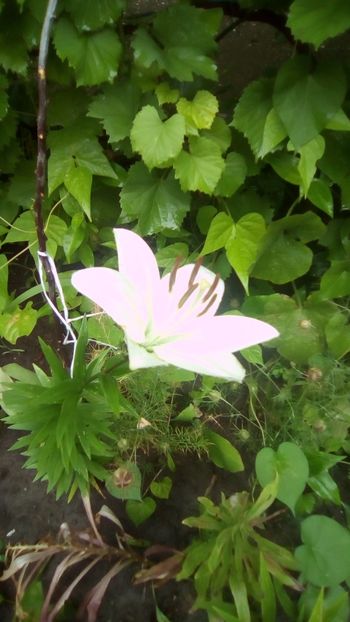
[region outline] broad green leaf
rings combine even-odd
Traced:
[[[244,470],[244,465],[241,457],[237,449],[225,438],[211,430],[207,429],[205,432],[205,437],[210,441],[209,450],[209,456],[216,466],[220,467],[232,473],[235,473]]]
[[[272,108],[267,115],[263,131],[262,142],[261,146],[257,154],[258,158],[262,158],[269,153],[270,153],[287,137],[287,133],[275,109]]]
[[[181,152],[174,162],[175,176],[180,182],[182,190],[186,191],[190,190],[194,191],[198,190],[208,194],[212,194],[220,178],[225,166],[225,162],[221,155],[220,149],[215,142],[206,138],[198,137],[192,137],[189,141],[189,152],[185,151]]]
[[[130,168],[128,176],[121,193],[120,198],[123,213],[131,220],[138,219],[140,234],[147,235],[166,229],[179,229],[186,214],[190,207],[190,196],[183,192],[172,174],[158,176],[157,172],[150,173],[142,163],[137,163]]]
[[[16,167],[7,196],[8,200],[19,206],[26,208],[30,208],[33,206],[35,195],[35,177],[34,173],[36,165],[33,160],[25,160],[21,159]]]
[[[217,213],[217,209],[212,205],[206,205],[199,208],[196,217],[196,223],[201,233],[205,236],[208,232],[213,219]]]
[[[327,502],[333,503],[336,505],[341,505],[342,501],[341,500],[339,488],[334,480],[328,472],[325,471],[321,473],[308,479],[308,486],[322,499]]]
[[[12,299],[8,293],[8,260],[5,254],[1,254],[0,257],[0,313],[5,310],[7,303]]]
[[[35,256],[38,247],[37,236],[34,221],[34,216],[32,212],[27,210],[18,217],[15,222],[15,227],[10,230],[5,239],[6,243],[10,243],[14,242],[23,241],[27,242],[33,255]],[[54,257],[56,253],[57,246],[62,244],[63,238],[67,230],[67,225],[63,220],[54,214],[49,217],[47,222],[45,225],[45,231],[47,238],[47,242],[48,252]]]
[[[341,108],[340,108],[330,120],[324,128],[337,131],[350,131],[350,120],[348,116],[344,112]]]
[[[322,178],[313,179],[308,190],[307,199],[314,205],[329,216],[333,218],[333,196],[328,183]]]
[[[278,284],[283,284],[293,281],[307,273],[311,267],[313,256],[311,249],[301,242],[288,235],[283,232],[276,232],[269,229],[266,238],[266,245],[255,265],[252,272],[252,276]]]
[[[255,467],[258,480],[261,486],[264,487],[274,481],[277,474],[278,480],[277,498],[284,503],[294,512],[296,502],[302,494],[306,485],[309,474],[309,468],[307,459],[303,451],[296,444],[289,442],[285,442],[280,444],[276,452],[271,448],[264,448],[257,453]]]
[[[171,478],[166,476],[163,479],[154,481],[150,484],[150,489],[153,495],[158,498],[163,499],[168,499],[172,488],[172,482]]]
[[[332,299],[350,295],[350,259],[346,259],[344,260],[336,260],[332,262],[330,267],[322,276],[320,284],[320,296],[324,299]]]
[[[185,4],[179,4],[181,5],[171,6],[164,10],[158,12],[154,20],[154,30],[158,40],[165,46],[186,46],[190,40],[192,46],[205,53],[212,52],[216,50],[217,45],[215,41],[215,36],[220,25],[222,14],[220,9],[211,10],[205,9],[201,9]]]
[[[228,241],[235,236],[235,225],[231,217],[224,212],[219,212],[211,221],[203,249],[201,253],[203,255],[210,253],[225,247]]]
[[[219,147],[221,152],[223,153],[227,151],[231,144],[231,132],[230,128],[224,120],[224,119],[219,116],[216,116],[209,130],[201,130],[201,136],[208,138],[214,141]]]
[[[319,2],[319,0],[294,0],[291,5],[287,24],[296,38],[304,42],[313,44],[317,48],[328,38],[337,36],[350,28],[350,7],[347,0],[332,0],[332,2]]]
[[[184,118],[179,114],[175,114],[165,121],[162,122],[157,111],[154,107],[148,105],[143,107],[139,113],[135,117],[131,131],[131,141],[133,149],[141,155],[146,165],[150,170],[155,167],[163,165],[177,156],[181,150],[185,133],[185,125]]]
[[[275,84],[273,99],[274,106],[285,127],[290,138],[296,149],[298,149],[316,137],[324,128],[329,120],[338,110],[341,106],[346,92],[346,82],[344,73],[339,63],[321,61],[314,67],[310,58],[299,55],[285,63],[278,72]]]
[[[147,69],[153,66],[157,66],[159,74],[164,66],[163,59],[162,50],[147,31],[143,28],[138,28],[135,33],[132,39],[131,44],[134,51],[134,56],[135,64],[139,67]]]
[[[119,499],[141,501],[141,474],[139,469],[135,463],[129,462],[125,462],[118,467],[109,477],[106,481],[106,488],[111,495]]]
[[[157,262],[159,267],[165,268],[167,270],[171,270],[174,266],[177,259],[180,258],[184,263],[187,258],[189,253],[189,249],[188,245],[182,242],[178,242],[167,246],[159,250],[156,254]]]
[[[289,183],[300,186],[302,185],[302,182],[298,168],[299,160],[296,154],[287,153],[286,151],[280,151],[267,156],[266,160],[280,177]]]
[[[325,329],[326,337],[328,346],[332,354],[335,358],[339,359],[346,355],[350,350],[350,326],[345,315],[340,312],[335,312],[328,322]]]
[[[310,616],[308,620],[308,622],[323,622],[324,618],[324,592],[323,587],[320,591],[319,595],[313,608]]]
[[[0,335],[5,339],[12,344],[15,344],[18,338],[23,336],[27,336],[31,333],[35,326],[37,321],[38,313],[35,309],[32,308],[32,303],[30,302],[22,309],[18,308],[15,312],[0,314]]]
[[[235,236],[231,236],[226,242],[225,247],[228,259],[231,265],[234,269],[247,293],[248,285],[249,276],[261,249],[261,241],[264,236],[266,227],[264,219],[260,214],[252,213],[244,216],[236,223]]]
[[[172,88],[168,82],[163,82],[158,84],[155,90],[155,92],[159,105],[161,106],[166,103],[170,103],[173,104],[177,102],[179,98],[180,91],[177,89]]]
[[[300,174],[302,182],[302,188],[304,196],[307,196],[312,181],[316,171],[316,163],[323,155],[325,148],[325,143],[324,139],[320,134],[299,149],[300,159],[298,166],[298,170]]]
[[[144,497],[141,501],[129,499],[126,504],[126,512],[128,516],[135,525],[138,526],[144,522],[155,512],[156,508],[156,503],[154,499],[150,497]]]
[[[111,143],[117,142],[129,136],[133,121],[138,110],[140,94],[136,85],[130,81],[121,81],[112,86],[108,86],[104,89],[103,93],[96,96],[89,107],[88,116],[100,119],[105,130],[108,135]]]
[[[256,157],[258,157],[262,147],[264,138],[264,133],[267,117],[272,107],[272,96],[273,80],[264,78],[253,82],[246,87],[235,109],[232,124],[237,129],[245,135]]]
[[[342,526],[334,520],[326,516],[316,515],[307,518],[302,522],[301,529],[301,535],[303,544],[296,549],[295,556],[300,565],[303,579],[319,587],[328,587],[335,586],[349,578],[350,574],[350,534],[349,530]]]
[[[96,30],[108,24],[111,25],[119,18],[125,6],[125,0],[100,0],[97,2],[94,0],[75,0],[72,2],[69,0],[65,0],[63,4],[65,8],[71,15],[77,28],[84,32],[91,30]]]
[[[176,105],[178,113],[183,115],[190,129],[194,128],[194,133],[197,133],[197,129],[210,129],[213,123],[215,117],[218,112],[219,106],[217,98],[211,93],[209,91],[199,90],[196,94],[192,101],[190,101],[184,98],[180,98]]]
[[[214,195],[217,196],[229,197],[233,195],[244,182],[247,174],[247,167],[244,158],[238,153],[232,152],[227,154],[225,161],[225,166],[218,183],[214,191]]]
[[[91,200],[92,173],[87,168],[80,166],[75,166],[73,165],[66,174],[64,178],[64,183],[68,191],[78,202],[89,219],[91,220],[90,202]]]
[[[54,42],[57,53],[59,57],[62,61],[67,60],[70,66],[75,70],[77,85],[79,86],[83,85],[87,86],[99,84],[106,81],[111,82],[117,74],[122,48],[120,41],[116,33],[111,29],[105,29],[90,34],[84,33],[79,33],[71,22],[67,19],[63,17],[57,22],[54,33]]]
[[[159,622],[171,622],[171,621],[156,605],[156,621]]]
[[[194,75],[198,75],[210,80],[217,80],[217,68],[215,63],[209,56],[201,54],[198,50],[190,45],[185,46],[175,46],[166,48],[163,55],[164,67],[169,75],[179,81],[185,82],[194,80]]]
[[[250,363],[254,365],[263,365],[264,361],[262,355],[262,349],[260,345],[254,345],[256,346],[251,346],[240,351],[241,356]]]

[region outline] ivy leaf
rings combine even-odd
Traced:
[[[190,196],[182,191],[178,183],[171,174],[159,177],[157,173],[151,173],[140,161],[131,167],[126,181],[120,195],[121,206],[124,214],[131,220],[138,220],[139,231],[143,235],[147,235],[167,229],[179,229],[185,215],[190,207]]]
[[[273,83],[271,79],[264,78],[253,82],[246,87],[236,107],[232,123],[233,127],[242,132],[247,139],[256,157],[261,158],[274,149],[286,136],[286,131],[273,107],[272,101]]]
[[[225,162],[221,155],[220,149],[215,142],[206,138],[198,137],[191,137],[189,141],[190,150],[181,152],[174,162],[175,176],[180,182],[181,188],[186,191],[190,190],[194,191],[198,190],[208,194],[212,194],[220,178],[225,166]]]
[[[227,154],[225,161],[225,166],[214,192],[215,196],[231,197],[244,182],[247,174],[247,167],[244,159],[242,155],[234,152],[231,152]]]
[[[300,55],[286,62],[279,71],[276,78],[273,98],[274,106],[284,125],[292,142],[297,150],[318,135],[341,106],[346,92],[346,82],[345,75],[339,63],[322,61],[314,68],[310,58]]]
[[[112,25],[120,16],[125,6],[125,0],[100,0],[97,2],[94,0],[75,0],[72,3],[70,0],[66,0],[64,3],[65,10],[69,12],[72,17],[77,28],[82,31],[97,30],[107,24]]]
[[[239,278],[246,292],[248,292],[248,284],[249,276],[260,251],[261,241],[264,236],[266,228],[264,218],[259,214],[251,213],[240,218],[236,225],[235,237],[231,236],[227,241],[225,246],[228,260]]]
[[[229,240],[235,236],[235,225],[231,217],[224,212],[220,212],[212,219],[202,252],[201,251],[202,256],[225,247]]]
[[[65,18],[61,18],[55,27],[54,36],[54,42],[57,53],[59,57],[62,61],[67,60],[70,66],[75,70],[78,86],[84,85],[86,86],[99,84],[105,81],[111,82],[117,74],[118,66],[122,50],[120,41],[116,33],[110,29],[105,29],[91,34],[79,33],[71,22]]]
[[[89,107],[88,116],[100,119],[105,130],[108,135],[111,143],[117,142],[129,136],[133,121],[139,106],[140,93],[136,85],[130,81],[121,81],[112,86],[107,86],[102,93],[93,100]]]
[[[338,35],[346,31],[350,26],[350,6],[348,0],[332,0],[332,2],[324,2],[320,3],[319,0],[294,0],[291,5],[287,24],[292,31],[294,36],[301,41],[312,44],[318,47],[327,39]]]
[[[185,119],[190,128],[195,128],[195,131],[199,129],[210,129],[212,125],[219,108],[218,101],[214,95],[208,91],[200,90],[196,94],[192,101],[190,101],[184,98],[180,98],[177,104],[177,110]]]
[[[325,139],[320,135],[318,135],[299,149],[300,159],[298,166],[298,170],[300,174],[302,182],[302,188],[304,196],[307,196],[309,188],[316,171],[316,163],[322,156],[325,150]]]
[[[75,166],[73,165],[67,172],[64,178],[64,183],[68,191],[78,202],[89,219],[91,220],[91,212],[90,207],[92,179],[92,173],[86,168],[82,166]]]
[[[309,474],[309,470],[308,461],[303,451],[296,444],[289,442],[285,442],[280,444],[276,452],[271,448],[265,447],[257,453],[255,466],[257,477],[260,484],[263,488],[274,480],[278,474],[278,481],[277,498],[289,507],[294,514],[295,504],[303,492],[307,482]]]
[[[319,178],[312,181],[309,188],[307,197],[311,203],[317,207],[322,211],[332,218],[333,216],[333,196],[328,183],[322,178]]]
[[[154,107],[148,105],[143,107],[139,113],[135,117],[131,131],[131,141],[133,149],[141,155],[145,163],[150,170],[156,166],[160,166],[175,157],[180,153],[184,138],[185,132],[185,124],[184,119],[180,114],[175,114],[165,121],[162,122],[157,111]]]

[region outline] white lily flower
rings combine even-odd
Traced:
[[[215,315],[224,294],[224,283],[220,277],[201,265],[200,261],[180,267],[178,261],[170,274],[160,277],[156,259],[151,249],[140,236],[125,229],[114,229],[119,261],[119,271],[99,266],[80,270],[73,274],[72,283],[77,290],[92,300],[124,329],[128,349],[130,369],[171,364],[190,371],[241,382],[246,372],[232,352],[278,337],[278,332],[269,324],[245,316]]]

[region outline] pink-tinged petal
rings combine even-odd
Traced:
[[[183,341],[178,341],[154,347],[155,353],[162,359],[168,363],[189,371],[202,374],[209,375],[231,381],[242,382],[245,375],[245,370],[234,355],[227,352],[221,353],[212,353],[207,351],[206,357],[196,351],[188,349]]]
[[[142,316],[140,313],[138,295],[134,290],[133,286],[124,279],[121,276],[116,270],[102,267],[94,267],[80,270],[76,272],[72,275],[72,284],[78,291],[89,298],[104,311],[118,324],[127,332],[130,337],[136,341],[143,342],[148,319],[146,315]]]
[[[129,360],[129,366],[131,370],[135,370],[141,368],[145,368],[168,365],[163,361],[156,355],[152,353],[147,351],[144,347],[134,342],[130,339],[127,339],[127,344]]]
[[[114,229],[114,233],[117,247],[119,270],[120,274],[132,284],[135,291],[138,291],[139,296],[140,314],[146,313],[150,319],[153,315],[157,294],[156,294],[160,279],[159,271],[155,257],[152,251],[145,241],[138,235],[126,229],[119,229]]]
[[[243,316],[235,316],[231,315],[208,317],[204,315],[186,326],[186,331],[173,342],[170,344],[183,342],[189,351],[197,352],[203,356],[213,352],[235,352],[253,345],[270,340],[278,336],[278,331],[270,325],[259,320]]]
[[[177,335],[183,331],[185,326],[204,312],[206,317],[212,317],[218,309],[224,293],[224,283],[210,270],[202,266],[198,267],[194,264],[188,264],[178,269],[175,274],[167,274],[161,279],[158,289],[157,302],[152,323],[152,331],[156,336]],[[191,285],[193,291],[190,291]]]

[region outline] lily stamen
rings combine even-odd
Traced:
[[[182,261],[182,257],[178,256],[175,261],[174,265],[170,274],[169,281],[169,292],[171,292],[175,284],[176,279],[176,275]]]
[[[195,279],[201,267],[203,261],[203,257],[199,257],[194,265],[194,267],[190,276],[188,283],[189,288],[193,286],[194,284]]]
[[[196,289],[197,289],[198,285],[198,283],[194,284],[192,284],[185,293],[180,300],[178,304],[178,309],[182,308],[185,303]]]
[[[210,299],[212,295],[216,289],[220,280],[220,275],[217,273],[214,280],[212,284],[206,293],[202,300],[203,303]]]
[[[210,308],[214,303],[217,297],[217,294],[214,294],[207,305],[197,316],[198,317],[203,316]]]

